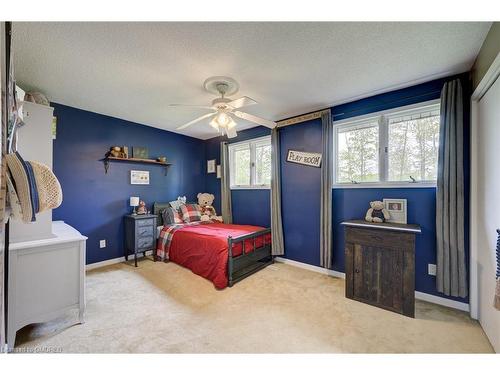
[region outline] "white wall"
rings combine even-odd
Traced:
[[[482,98],[477,105],[476,138],[477,161],[475,174],[476,178],[475,194],[476,210],[475,224],[476,236],[477,282],[477,295],[478,319],[496,352],[500,352],[500,312],[493,307],[493,303],[495,284],[495,274],[496,266],[495,253],[497,236],[496,229],[500,229],[500,82],[499,77]]]
[[[52,123],[53,111],[53,107],[44,106],[28,102],[24,102],[23,107],[24,119],[25,125],[18,129],[18,140],[17,149],[25,161],[35,160],[52,168],[53,156]],[[11,220],[10,231],[10,242],[14,243],[18,242],[43,239],[53,237],[52,230],[52,210],[48,210],[36,215],[37,220],[33,223],[25,224],[20,221]]]

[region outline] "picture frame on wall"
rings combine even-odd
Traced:
[[[407,224],[407,199],[400,199],[384,198],[383,201],[385,208],[389,213],[391,217],[386,221],[389,222],[396,223]]]
[[[216,160],[214,159],[207,161],[207,173],[216,173]]]
[[[149,171],[130,170],[130,183],[134,185],[149,185],[150,183],[150,178]]]
[[[132,154],[133,158],[142,159],[148,159],[149,157],[149,153],[148,148],[144,147],[141,147],[135,146],[133,147],[132,148]]]

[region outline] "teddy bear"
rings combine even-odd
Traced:
[[[381,223],[389,219],[390,219],[390,215],[388,211],[389,210],[386,210],[383,202],[381,201],[374,201],[370,202],[370,207],[367,211],[365,218],[366,221],[369,222]]]
[[[208,221],[213,220],[217,221],[222,222],[222,217],[216,215],[216,211],[212,204],[215,198],[214,194],[206,193],[199,193],[197,196],[198,204],[201,208],[201,221]]]
[[[138,215],[142,215],[147,214],[147,210],[145,202],[142,200],[140,200],[139,205],[137,209],[137,213]]]

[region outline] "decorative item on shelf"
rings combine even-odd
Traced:
[[[164,156],[159,156],[157,159],[157,161],[161,163],[165,163],[167,162],[167,158]]]
[[[144,215],[148,213],[147,210],[145,202],[142,200],[140,200],[139,203],[137,211],[137,215]]]
[[[385,208],[390,214],[390,218],[387,220],[388,222],[406,224],[407,222],[407,199],[388,199],[384,198],[383,200]]]
[[[367,212],[365,216],[365,221],[370,222],[378,223],[382,223],[385,221],[389,220],[391,216],[390,215],[388,211],[384,206],[384,202],[380,201],[374,201],[370,202],[370,207],[367,211]]]
[[[216,171],[216,160],[214,159],[207,161],[207,173],[215,173]]]
[[[130,197],[129,205],[134,208],[133,209],[132,215],[137,215],[136,207],[139,206],[139,197]]]
[[[148,159],[149,157],[149,155],[148,148],[144,147],[139,147],[135,146],[133,147],[132,148],[132,152],[133,158],[144,159]]]
[[[136,185],[149,185],[150,180],[149,177],[149,171],[145,171],[131,170],[130,175],[130,183]]]
[[[128,149],[126,153],[125,150],[125,146],[112,146],[109,151],[106,155],[106,157],[122,158],[126,158],[128,157],[127,152],[128,154]]]

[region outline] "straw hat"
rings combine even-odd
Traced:
[[[39,213],[50,209],[54,209],[60,206],[63,198],[61,186],[57,178],[49,167],[41,163],[34,161],[29,161],[33,169],[38,189],[39,205]]]
[[[28,162],[24,161],[18,152],[6,155],[7,164],[22,212],[22,220],[25,222],[31,222],[36,221],[35,214],[50,209],[57,208],[62,202],[62,192],[60,184],[56,177],[47,165],[32,161]]]

